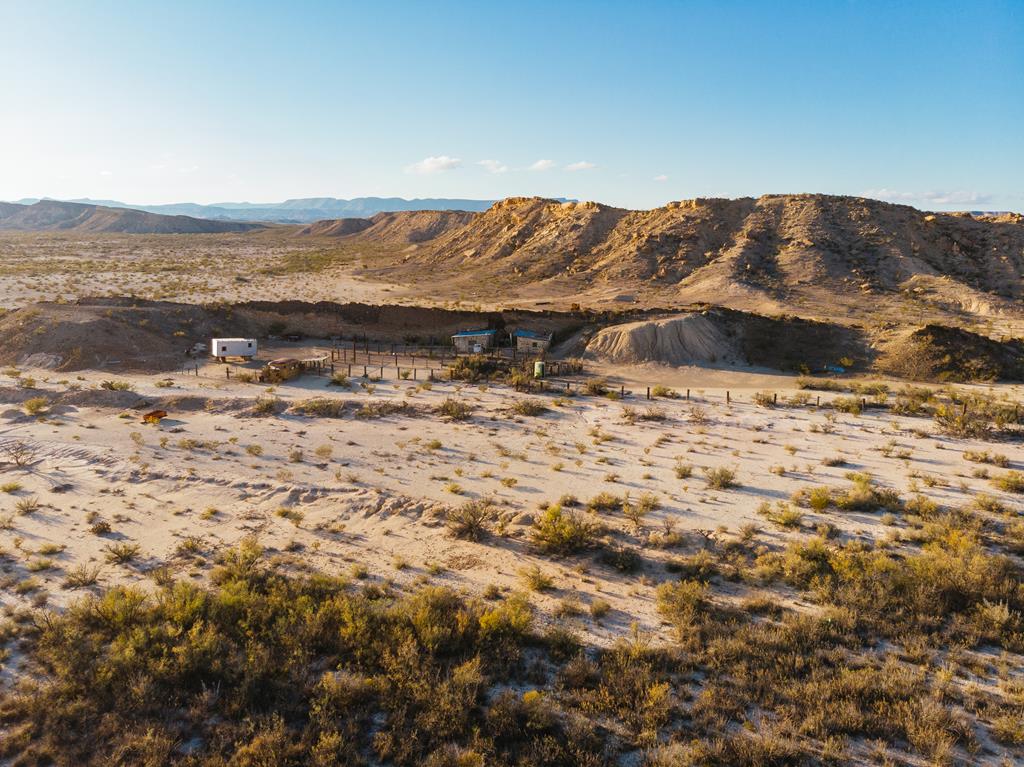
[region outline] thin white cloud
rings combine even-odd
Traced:
[[[669,178],[668,175],[660,174],[653,177],[653,180],[657,182],[667,182]]]
[[[490,173],[495,174],[501,174],[505,173],[509,170],[508,166],[498,160],[486,159],[477,162],[476,164],[482,167]]]
[[[555,164],[553,160],[547,159],[540,159],[530,165],[528,169],[532,171],[545,171],[553,168]]]
[[[112,171],[106,170],[102,170],[98,172],[100,176],[111,176],[113,175]]]
[[[596,167],[594,163],[583,161],[576,162],[566,165],[566,170],[571,171],[579,171],[592,169]]]
[[[459,168],[462,163],[462,159],[444,155],[439,156],[431,156],[410,165],[405,168],[406,173],[421,174],[432,174],[445,171],[450,171]]]
[[[993,195],[972,191],[962,190],[944,191],[910,192],[881,188],[867,190],[862,196],[893,202],[933,204],[940,205],[971,205],[989,203]]]

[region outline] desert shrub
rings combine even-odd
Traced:
[[[605,491],[593,496],[587,503],[587,508],[596,512],[612,512],[621,508],[624,500],[620,497]]]
[[[968,450],[963,453],[964,460],[972,462],[987,464],[997,466],[1001,468],[1007,468],[1010,464],[1009,458],[1005,454],[992,453],[988,451],[976,451]]]
[[[33,397],[23,401],[23,406],[27,414],[34,416],[39,415],[47,409],[49,404],[49,399],[46,397]]]
[[[303,400],[294,404],[291,409],[294,412],[310,416],[337,418],[343,416],[345,412],[347,403],[344,400],[322,397]]]
[[[586,395],[593,396],[603,396],[607,395],[609,391],[607,382],[601,378],[587,380],[583,386],[583,391]]]
[[[656,589],[656,607],[659,614],[666,620],[674,625],[681,631],[688,629],[696,620],[707,605],[706,593],[708,588],[703,584],[689,579],[680,581],[663,583]]]
[[[92,566],[82,563],[69,569],[61,586],[66,589],[74,589],[87,588],[94,585],[98,582],[99,576],[101,569],[98,565]]]
[[[796,384],[799,389],[804,389],[839,392],[848,391],[848,387],[841,382],[830,379],[815,379],[808,376],[801,376],[797,378]]]
[[[40,503],[37,497],[33,496],[32,497],[24,498],[15,503],[15,511],[21,515],[31,515],[38,511],[41,507]]]
[[[634,548],[618,545],[611,545],[601,550],[598,558],[601,563],[621,572],[626,573],[633,573],[638,571],[643,563],[642,557]]]
[[[648,421],[661,422],[667,420],[667,416],[666,412],[663,408],[652,406],[648,406],[636,416],[641,420]]]
[[[863,407],[862,399],[858,397],[835,397],[829,404],[832,408],[838,411],[855,415],[861,414]]]
[[[668,387],[661,385],[655,385],[651,390],[651,397],[676,399],[680,396],[676,391]]]
[[[491,502],[486,499],[475,499],[467,502],[447,513],[447,523],[450,534],[454,537],[467,540],[478,541],[485,537],[489,530],[489,526],[495,516],[495,511]]]
[[[253,413],[257,415],[273,415],[280,411],[283,407],[283,402],[279,398],[272,396],[260,396],[254,401],[253,408]]]
[[[417,411],[413,406],[406,402],[395,402],[384,400],[378,400],[365,403],[356,410],[354,414],[357,418],[364,419],[382,418],[397,415],[415,415]]]
[[[0,456],[4,457],[0,464],[9,463],[19,468],[23,468],[31,465],[36,462],[38,456],[39,450],[37,446],[23,440],[13,440],[0,447]]]
[[[736,486],[736,469],[729,467],[705,467],[704,472],[708,488],[720,490],[729,489]]]
[[[654,493],[644,493],[634,502],[630,500],[628,493],[622,500],[622,511],[625,517],[632,522],[637,531],[641,529],[643,521],[646,515],[658,508],[660,504],[658,497]]]
[[[803,515],[799,510],[795,509],[787,503],[783,501],[778,501],[774,506],[768,502],[764,502],[758,510],[758,513],[777,526],[782,529],[796,529],[802,526],[803,519]]]
[[[1006,492],[1020,494],[1024,494],[1024,473],[1017,471],[1011,471],[991,479],[992,484],[997,488]]]
[[[105,547],[107,562],[114,564],[128,564],[135,560],[141,550],[139,544],[128,542],[115,542]]]
[[[449,367],[450,376],[452,380],[462,380],[473,382],[488,379],[498,372],[498,366],[496,360],[483,355],[468,355],[458,357]]]
[[[470,404],[458,399],[448,397],[437,407],[436,412],[443,417],[449,420],[458,421],[468,420],[472,414],[473,408]]]
[[[330,385],[348,388],[350,383],[347,374],[340,371],[336,371],[331,376],[327,384]]]
[[[869,475],[857,473],[848,473],[847,477],[853,482],[849,488],[841,490],[821,486],[812,488],[804,488],[793,494],[793,502],[800,506],[811,508],[816,511],[822,511],[831,506],[848,511],[872,512],[882,510],[889,512],[903,511],[904,503],[895,489],[877,487]]]
[[[601,525],[595,521],[588,520],[582,515],[573,511],[564,509],[558,505],[552,505],[535,521],[532,531],[532,542],[543,552],[563,555],[576,552],[594,545],[601,532]]]
[[[519,574],[524,584],[529,590],[539,592],[548,591],[554,589],[554,579],[537,565],[533,565],[519,570]]]
[[[985,407],[965,407],[952,402],[940,404],[935,408],[933,418],[940,433],[955,437],[969,439],[982,439],[990,436],[994,428],[992,416]]]
[[[718,564],[714,555],[708,549],[702,549],[695,553],[672,560],[666,564],[666,570],[678,575],[684,580],[694,580],[706,583],[719,572]]]
[[[125,381],[105,380],[98,385],[103,389],[113,391],[133,391],[133,385],[129,382]]]
[[[526,416],[537,416],[547,412],[549,408],[543,400],[537,399],[525,399],[517,400],[510,408],[511,412],[517,415]]]
[[[775,392],[769,391],[758,391],[753,396],[752,400],[755,405],[768,408],[773,408],[776,403],[776,396]]]

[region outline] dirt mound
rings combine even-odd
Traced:
[[[998,341],[963,329],[936,325],[927,326],[901,335],[888,345],[878,361],[878,367],[881,371],[907,379],[927,381],[967,381],[1024,380],[1024,339]]]
[[[602,330],[587,344],[586,357],[599,361],[624,364],[648,362],[657,362],[669,365],[740,364],[744,362],[732,339],[715,323],[701,314],[689,314],[680,316],[616,325]]]
[[[809,371],[837,365],[853,369],[868,369],[873,359],[866,334],[859,328],[784,316],[772,317],[717,307],[710,307],[698,312],[613,325],[598,332],[587,345],[585,356],[594,360],[627,364],[642,362],[657,362],[669,365],[749,365],[788,371]]]
[[[210,233],[243,232],[266,228],[261,224],[210,220],[181,215],[169,216],[125,208],[113,208],[96,205],[46,200],[29,205],[5,204],[0,210],[0,229],[24,231],[70,230],[88,232],[151,234]]]

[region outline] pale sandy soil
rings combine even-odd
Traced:
[[[405,380],[329,388],[325,378],[307,377],[273,391],[286,404],[321,395],[354,402],[343,418],[250,414],[253,399],[267,387],[210,377],[172,376],[174,388],[156,388],[157,377],[123,377],[146,396],[194,395],[199,398],[155,426],[141,424],[140,412],[98,405],[99,392],[90,406],[57,405],[41,418],[28,416],[8,387],[0,398],[0,449],[20,440],[39,452],[31,469],[0,468],[0,483],[20,482],[20,490],[0,495],[1,603],[7,607],[34,603],[66,604],[82,592],[61,587],[68,572],[82,563],[100,568],[99,585],[152,582],[149,572],[160,565],[202,581],[220,551],[253,534],[288,567],[351,575],[354,565],[365,566],[371,579],[386,578],[403,587],[425,579],[479,592],[492,583],[507,591],[524,589],[520,571],[535,564],[555,579],[555,590],[530,596],[548,621],[565,599],[577,599],[583,607],[600,598],[613,608],[603,620],[573,618],[591,641],[605,645],[635,622],[646,630],[668,637],[654,609],[654,588],[669,578],[665,562],[699,551],[709,534],[728,541],[746,523],[759,525],[758,542],[773,549],[827,521],[847,536],[884,538],[903,523],[875,514],[806,511],[800,532],[777,529],[756,512],[761,503],[787,500],[795,490],[812,485],[846,486],[849,471],[866,472],[907,496],[919,489],[941,504],[957,506],[984,490],[1013,507],[1021,500],[995,490],[961,454],[967,449],[992,449],[994,445],[934,436],[930,420],[867,412],[858,417],[809,407],[768,409],[752,405],[750,388],[771,386],[785,398],[792,379],[711,371],[699,389],[697,371],[679,370],[671,383],[692,384],[692,401],[588,398],[547,399],[552,409],[535,418],[511,415],[509,405],[527,396],[503,388],[436,382],[428,392]],[[661,504],[636,531],[620,512],[599,514],[614,541],[641,549],[645,564],[636,574],[620,574],[591,553],[558,559],[538,554],[530,544],[530,523],[540,507],[570,493],[584,501],[604,491],[637,499],[644,492],[656,494]],[[443,510],[481,497],[492,498],[504,523],[478,544],[449,537]],[[449,423],[436,414],[360,419],[351,415],[356,406],[377,400],[405,401],[427,411],[448,397],[460,398],[475,407],[471,420]],[[47,371],[22,371],[37,378],[38,395],[55,399],[72,386],[95,389],[102,376],[90,372],[63,382]],[[704,467],[734,466],[739,487],[718,492],[705,487]],[[126,566],[106,562],[107,549],[118,542],[137,542],[141,553]],[[653,403],[666,420],[627,422],[624,405],[642,412]],[[662,370],[634,368],[630,383],[666,383]],[[685,533],[681,548],[658,548],[657,538],[671,528]],[[994,446],[1012,459],[1011,468],[1024,468],[1024,453],[1018,443]],[[20,515],[15,504],[37,496],[41,509]],[[98,536],[89,530],[99,519],[110,523],[111,532]],[[707,412],[707,424],[692,422],[693,405]],[[692,477],[678,479],[675,466],[692,466]],[[52,567],[31,573],[30,566],[48,559]],[[48,545],[66,547],[57,554],[39,553]],[[823,460],[839,457],[844,465],[823,466]],[[723,383],[734,393],[727,406]],[[749,594],[736,584],[735,597]],[[5,374],[0,387],[15,383]]]

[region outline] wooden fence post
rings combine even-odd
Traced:
[[[686,400],[689,401],[690,397],[690,391],[689,387],[686,391]]]
[[[731,398],[729,390],[727,390],[726,393],[726,401],[728,405],[731,401]]]

